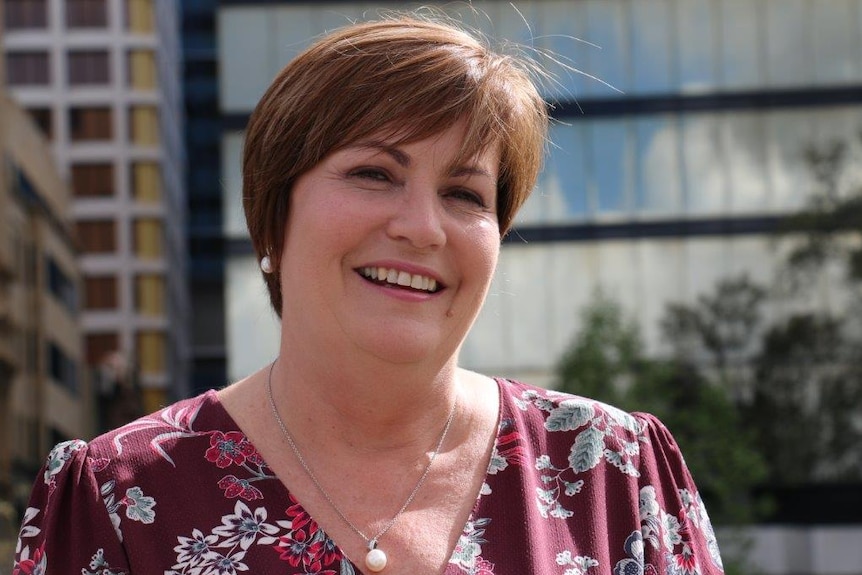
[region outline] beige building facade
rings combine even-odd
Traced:
[[[11,561],[11,542],[6,532],[17,524],[17,514],[25,503],[35,474],[52,444],[69,438],[92,436],[95,425],[93,395],[84,365],[78,299],[82,281],[72,230],[69,190],[60,177],[44,137],[26,112],[6,96],[0,94],[0,137],[4,160],[0,166],[0,563]]]
[[[7,90],[46,135],[61,178],[68,185],[72,232],[79,243],[78,261],[81,269],[80,310],[84,363],[93,369],[119,353],[133,367],[142,390],[143,411],[152,411],[172,400],[188,395],[188,368],[190,353],[187,331],[190,320],[186,276],[184,164],[182,100],[179,79],[178,1],[169,0],[4,0],[4,41]]]

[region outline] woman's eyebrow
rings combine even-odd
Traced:
[[[411,156],[400,149],[398,147],[384,141],[372,140],[360,141],[348,148],[363,150],[370,150],[388,155],[394,159],[397,163],[403,167],[409,167],[411,163]],[[475,164],[464,164],[460,165],[454,165],[449,171],[449,177],[477,176],[484,177],[494,180],[494,177],[490,171]]]
[[[349,147],[357,149],[368,149],[375,150],[380,153],[384,153],[392,157],[397,163],[403,167],[409,167],[411,161],[411,157],[397,147],[383,141],[363,141]]]
[[[494,179],[490,171],[477,165],[459,165],[452,168],[449,173],[451,177],[476,176],[486,177],[490,179]]]

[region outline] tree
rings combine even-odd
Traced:
[[[843,332],[843,322],[826,314],[795,314],[766,332],[762,351],[755,360],[756,375],[751,400],[742,405],[742,411],[749,426],[754,430],[760,450],[769,464],[770,482],[779,485],[797,485],[822,481],[862,480],[862,408],[862,367],[854,353],[856,347]]]

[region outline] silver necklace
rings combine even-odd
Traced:
[[[378,548],[378,542],[390,529],[412,502],[425,481],[434,462],[444,442],[453,421],[457,403],[457,396],[449,413],[443,430],[425,468],[423,473],[402,506],[377,534],[370,538],[347,518],[321,484],[302,455],[279,413],[273,397],[272,384],[272,374],[275,362],[270,367],[267,382],[267,390],[270,407],[273,415],[285,438],[303,469],[324,498],[340,518],[356,533],[366,542],[368,550],[365,559],[365,563],[369,570],[376,573],[382,571],[386,566],[388,559],[384,551]]]

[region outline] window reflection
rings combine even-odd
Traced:
[[[765,137],[762,114],[755,112],[739,112],[735,111],[718,115],[722,151],[726,159],[730,206],[732,212],[754,212],[764,210],[767,206],[768,192],[766,176],[767,163]]]
[[[816,82],[825,85],[844,84],[859,80],[862,75],[860,69],[859,54],[856,42],[860,33],[853,5],[859,5],[858,0],[831,0],[829,10],[813,10],[811,15],[814,38],[813,44],[814,54],[813,68]]]
[[[783,210],[801,207],[806,197],[814,191],[814,182],[809,164],[805,161],[805,151],[814,143],[812,139],[813,129],[813,118],[811,112],[803,110],[792,111],[772,112],[767,115],[769,155],[770,159],[768,166],[770,179],[772,183],[772,199],[770,207],[774,210]]]
[[[808,3],[804,0],[782,0],[778,2],[767,2],[766,29],[767,83],[772,87],[807,84],[813,80],[811,35],[811,17]]]
[[[557,125],[553,127],[550,135],[552,143],[551,151],[542,175],[539,188],[545,208],[546,220],[553,222],[584,218],[588,211],[588,206],[585,182],[586,173],[584,139],[585,128],[583,124]]]
[[[635,193],[637,209],[643,212],[680,214],[681,208],[679,179],[680,175],[679,154],[675,124],[673,116],[641,118],[635,123],[636,135],[636,182]]]
[[[634,91],[641,94],[667,93],[677,87],[672,85],[671,60],[671,43],[676,34],[670,26],[676,22],[671,16],[670,6],[667,0],[641,0],[631,3],[632,71]]]
[[[716,18],[717,6],[713,0],[688,0],[677,3],[677,32],[679,38],[675,56],[678,60],[680,88],[682,92],[697,92],[707,89],[714,89],[716,82],[715,75],[717,56],[714,52],[716,32]]]
[[[628,31],[626,27],[626,13],[625,8],[628,4],[598,0],[588,0],[584,2],[587,15],[587,25],[585,31],[585,40],[599,47],[589,50],[588,72],[619,90],[628,90],[630,82],[626,71],[629,65],[627,46],[628,42]],[[598,82],[587,82],[585,91],[592,96],[621,96],[618,92]]]
[[[763,60],[760,40],[764,35],[761,31],[763,27],[761,4],[750,0],[725,0],[720,5],[721,14],[719,19],[721,55],[721,75],[724,87],[730,89],[752,88],[763,82],[763,71],[761,65]]]
[[[587,158],[589,169],[588,191],[595,198],[597,208],[600,213],[619,213],[628,210],[628,177],[630,170],[626,157],[626,124],[624,120],[600,120],[589,126],[589,151]]]
[[[727,206],[726,189],[726,167],[720,141],[716,117],[711,114],[685,116],[681,123],[682,172],[684,203],[687,212],[694,215],[703,215],[718,214],[724,212]]]

